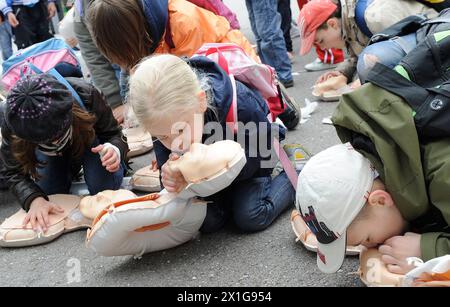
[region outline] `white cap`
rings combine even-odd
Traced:
[[[372,188],[373,182],[377,175],[369,160],[356,151],[351,145],[347,143],[334,146],[323,151],[311,158],[299,175],[296,199],[296,206],[306,223],[317,238],[318,244],[317,263],[320,270],[325,273],[334,273],[341,267],[345,256],[346,246],[346,230],[358,214],[365,204]]]

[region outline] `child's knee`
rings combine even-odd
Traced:
[[[267,222],[265,211],[261,210],[260,212],[242,211],[236,212],[234,215],[234,220],[237,227],[241,230],[245,232],[254,232],[261,231],[265,229],[271,224]]]
[[[89,192],[91,195],[95,195],[106,190],[119,190],[121,187],[123,180],[123,173],[120,172],[122,171],[117,171],[119,172],[109,174],[109,178],[104,178],[102,179],[98,178],[92,182],[87,183]]]
[[[380,62],[380,58],[368,50],[362,54],[361,55],[358,60],[357,66],[357,70],[359,77],[362,82],[365,82],[370,70],[375,66],[375,64]]]

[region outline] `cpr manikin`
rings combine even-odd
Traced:
[[[142,155],[148,152],[153,149],[153,143],[151,135],[141,127],[134,128],[128,128],[123,130],[123,134],[127,137],[127,142],[130,150],[127,155],[128,158],[131,158]]]
[[[137,197],[133,192],[126,190],[119,190],[117,191],[108,190],[101,192],[94,196],[87,196],[82,199],[80,205],[80,210],[83,215],[87,218],[94,220],[102,210],[116,202],[134,198]]]
[[[63,213],[49,214],[49,228],[45,233],[34,231],[30,223],[23,228],[22,223],[27,213],[22,209],[12,216],[4,221],[0,227],[0,246],[5,247],[21,247],[30,246],[47,243],[54,240],[64,233],[87,228],[91,225],[92,220],[86,217],[81,213],[79,208],[81,197],[73,195],[52,195],[48,197],[51,202],[65,209]]]
[[[175,170],[179,170],[183,175],[187,182],[196,183],[206,179],[211,176],[227,168],[229,163],[236,157],[236,153],[240,153],[241,147],[238,143],[229,141],[221,141],[208,146],[203,144],[195,143],[191,145],[190,151],[184,154],[179,160],[171,161],[169,163],[170,167]]]
[[[160,178],[160,173],[153,164],[152,166],[147,166],[138,170],[132,177],[130,181],[130,184],[133,190],[141,191],[146,192],[152,193],[153,192],[157,192],[161,191]],[[157,161],[154,161],[155,166]]]
[[[450,287],[450,255],[432,259],[425,263],[419,259],[413,258],[408,259],[416,267],[405,275],[400,275],[389,272],[386,265],[381,259],[381,255],[376,247],[369,249],[363,249],[360,255],[360,267],[359,272],[362,282],[368,286],[373,287],[412,287]]]
[[[341,76],[332,77],[325,81],[319,84],[315,85],[312,94],[315,98],[325,101],[335,101],[339,100],[340,96],[343,94],[350,92],[354,89],[360,86],[359,80],[347,86],[347,78],[341,75]]]
[[[138,257],[146,253],[167,249],[184,243],[192,239],[198,232],[206,215],[206,202],[197,199],[197,195],[204,197],[217,193],[231,184],[238,175],[246,163],[245,153],[239,144],[231,141],[222,141],[211,145],[193,144],[188,152],[179,159],[171,162],[169,166],[180,171],[186,179],[187,185],[180,193],[168,193],[165,189],[161,192],[139,197],[132,195],[126,200],[122,200],[112,203],[112,199],[121,198],[113,195],[108,199],[105,194],[99,199],[86,200],[86,209],[85,214],[92,216],[98,212],[91,229],[87,235],[86,246],[100,255],[107,256],[133,255]]]

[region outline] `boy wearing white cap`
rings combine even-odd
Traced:
[[[318,266],[323,272],[330,273],[336,272],[341,266],[344,260],[346,245],[363,245],[367,247],[374,247],[380,245],[379,250],[390,272],[403,275],[412,269],[405,260],[410,257],[418,257],[425,261],[438,257],[450,254],[450,138],[424,141],[419,139],[415,126],[412,109],[398,97],[371,84],[366,84],[360,89],[348,95],[344,95],[333,116],[332,121],[342,142],[350,142],[332,147],[312,157],[299,175],[296,205],[305,221],[318,240]],[[403,234],[407,230],[415,232]]]

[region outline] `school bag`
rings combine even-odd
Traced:
[[[241,47],[235,44],[229,43],[206,43],[192,57],[204,56],[215,62],[230,76],[233,85],[235,79],[243,83],[249,87],[258,91],[265,100],[269,108],[270,112],[269,121],[273,122],[286,108],[281,95],[281,89],[276,78],[275,70],[271,66],[257,63],[253,59],[249,57]],[[237,114],[236,102],[234,100],[227,116],[227,122],[232,122],[233,116]]]
[[[229,76],[233,87],[233,99],[226,118],[226,125],[236,134],[238,126],[236,83],[235,80],[240,81],[250,88],[257,90],[265,100],[268,106],[270,112],[268,116],[269,122],[274,122],[278,116],[285,111],[286,107],[285,102],[292,104],[288,96],[283,94],[281,87],[277,80],[275,70],[271,66],[257,63],[247,55],[241,47],[235,44],[229,43],[206,43],[192,57],[204,56],[217,63]],[[274,138],[274,149],[279,158],[288,177],[295,189],[297,185],[298,176],[287,155],[276,138]],[[300,110],[296,110],[300,114]]]
[[[62,39],[52,38],[51,39],[31,46],[19,51],[2,64],[3,72],[1,80],[5,89],[9,91],[16,83],[20,79],[22,75],[30,72],[30,66],[27,64],[31,63],[41,71],[47,72],[54,68],[64,77],[72,76],[75,77],[82,77],[81,70],[81,66],[77,57],[70,46],[68,46]]]
[[[418,134],[421,140],[428,140],[450,136],[450,22],[441,18],[441,25],[431,32],[411,51],[405,57],[393,70],[379,63],[376,64],[369,74],[368,81],[400,97],[409,104],[414,111],[413,114]]]
[[[438,31],[436,28],[440,28],[442,24],[449,23],[450,21],[450,9],[446,9],[441,11],[438,17],[429,20],[426,16],[420,14],[416,15],[409,16],[403,19],[389,27],[385,29],[381,32],[375,34],[369,39],[368,45],[370,45],[383,41],[404,36],[409,34],[416,33],[419,40],[425,39],[428,34]],[[410,51],[405,48],[400,40],[397,41],[405,51],[407,53]]]

